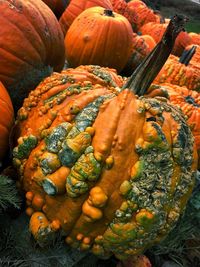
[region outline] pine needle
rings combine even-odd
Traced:
[[[19,209],[20,207],[21,201],[16,188],[14,181],[11,180],[8,176],[4,175],[0,175],[0,212],[7,209],[8,207],[12,206]]]

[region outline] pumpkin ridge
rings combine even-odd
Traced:
[[[17,61],[26,63],[28,65],[32,67],[32,68],[37,70],[39,66],[35,66],[34,63],[35,62],[29,62],[24,60],[26,59],[22,59],[21,60],[20,55],[15,54],[11,49],[10,51],[8,47],[6,48],[0,47],[0,50],[2,50],[5,52],[3,53],[8,53],[12,57],[17,59]],[[41,66],[42,68],[42,63]],[[9,77],[8,75],[7,77]]]
[[[33,26],[29,19],[29,16],[26,16],[22,11],[21,14],[22,15],[27,19],[28,23],[29,21],[28,26],[32,29],[30,30],[35,32],[33,33],[36,33],[39,38],[40,42],[39,42],[41,47],[42,43],[42,39],[41,36],[37,30]],[[11,24],[15,26],[21,33],[22,34],[26,37],[26,32],[25,32],[22,27],[21,29],[19,23],[18,25],[14,24],[10,19],[9,21],[9,17],[7,17],[5,18],[1,12],[1,16],[8,20]],[[33,42],[32,42],[28,39],[30,38],[25,38],[27,39],[25,40],[28,41],[31,46],[36,50],[38,55],[40,54],[38,49],[40,48],[37,46],[33,46]],[[34,7],[32,4],[32,8],[34,9]],[[29,33],[28,32],[28,36],[29,37]],[[13,2],[12,3],[13,5]]]
[[[47,59],[47,54],[45,52],[45,62],[51,66],[52,65],[51,60],[51,59],[55,57],[54,53],[54,49],[53,49],[55,44],[54,43],[54,38],[53,34],[51,35],[49,35],[49,30],[47,24],[48,26],[47,20],[43,12],[39,12],[36,10],[37,14],[38,12],[40,17],[45,23],[45,29],[46,35],[51,36],[51,39],[47,41],[49,43],[45,42],[45,46],[46,50],[52,51],[51,52],[48,56],[49,56]],[[60,71],[62,68],[64,64],[64,57],[63,60],[63,64],[59,59],[58,61],[59,65],[54,65],[53,69],[57,70],[55,71]],[[42,37],[41,37],[38,25],[38,23],[35,23],[33,29],[34,27],[35,31],[42,41]],[[46,10],[46,4],[42,3],[43,7],[44,9],[44,6]],[[29,22],[30,24],[29,16],[26,16],[26,18]],[[34,4],[33,6],[31,2],[30,4],[31,4],[33,9],[35,9]],[[61,33],[59,33],[60,40],[63,36],[61,38]],[[58,30],[55,26],[54,30]],[[39,6],[39,10],[41,9]],[[33,3],[35,3],[34,1]],[[50,43],[50,47],[49,45]],[[38,9],[38,6],[37,7]],[[56,59],[57,61],[57,58]]]

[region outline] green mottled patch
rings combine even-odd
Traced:
[[[77,180],[73,178],[69,179],[67,179],[66,186],[67,195],[71,197],[76,197],[87,192],[89,190],[88,185],[86,182]]]
[[[52,154],[52,156],[51,156],[50,152],[49,155],[45,158],[43,158],[40,162],[40,166],[42,170],[45,175],[48,174],[55,172],[61,165],[60,161],[59,161],[57,156],[56,154]]]
[[[49,135],[45,138],[46,147],[49,152],[58,153],[61,148],[61,145],[65,138],[71,129],[72,127],[71,123],[65,122],[54,128],[53,129]]]
[[[23,159],[28,158],[28,157],[31,152],[36,146],[38,142],[37,137],[36,137],[32,135],[25,137],[23,137],[23,143],[22,143],[13,149],[13,156],[14,158]]]
[[[137,236],[137,225],[134,223],[119,223],[117,224],[111,224],[110,227],[114,233],[118,235],[118,236],[122,236],[127,242],[132,240],[136,238]]]
[[[66,184],[68,184],[67,189],[69,191],[73,191],[74,193],[74,182],[79,183],[79,181],[85,181],[83,182],[90,181],[97,181],[101,173],[102,166],[101,165],[95,158],[93,153],[87,153],[85,154],[84,154],[80,157],[72,168],[70,173],[68,177],[67,176]],[[89,189],[89,185],[88,183],[87,190]],[[79,192],[78,192],[77,196],[81,193]],[[85,187],[85,182],[84,184],[84,189]],[[73,179],[73,184],[72,182]],[[86,192],[85,190],[84,193]]]
[[[93,74],[99,77],[112,86],[115,87],[117,86],[114,82],[111,75],[110,74],[110,73],[105,70],[101,70],[103,69],[99,66],[92,66],[92,70]]]
[[[73,138],[68,138],[68,136],[62,145],[62,149],[60,150],[58,155],[60,160],[63,166],[72,167],[73,165],[85,150],[88,146],[90,146],[91,141],[91,137],[89,133],[85,132],[81,132]]]
[[[92,125],[96,118],[98,114],[100,106],[101,106],[104,101],[105,100],[114,97],[114,94],[108,94],[110,95],[101,96],[96,99],[96,100],[89,104],[80,112],[78,114],[75,118],[76,127],[81,131],[83,131],[88,127]]]

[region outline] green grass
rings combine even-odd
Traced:
[[[190,21],[192,22],[189,21],[186,25],[185,27],[187,32],[193,32],[200,33],[200,21]]]

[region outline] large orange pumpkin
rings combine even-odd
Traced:
[[[8,149],[9,140],[9,136],[11,129],[12,126],[14,122],[14,113],[12,103],[10,98],[5,88],[1,82],[0,83],[0,127],[0,163],[3,159]]]
[[[65,36],[70,26],[76,17],[80,14],[85,10],[91,7],[99,6],[108,9],[112,10],[112,5],[109,0],[71,0],[69,5],[65,10],[62,15],[59,21],[61,27],[64,35]]]
[[[53,69],[56,71],[60,71],[64,64],[64,44],[63,35],[58,22],[56,18],[49,8],[40,0],[31,0],[27,1],[19,0],[12,1],[6,0],[0,2],[0,26],[0,79],[9,92],[15,106],[19,106],[19,100],[23,99],[28,94],[28,90],[33,89],[43,78],[51,73]]]
[[[157,99],[141,97],[137,96],[144,93],[156,74],[164,63],[172,48],[175,36],[180,29],[175,16],[162,42],[158,45],[121,89],[111,77],[110,72],[99,67],[96,76],[102,77],[108,85],[96,84],[88,80],[79,80],[81,67],[77,70],[69,69],[60,74],[55,74],[45,80],[28,97],[19,111],[17,120],[18,142],[13,152],[15,165],[19,172],[21,185],[26,192],[27,204],[27,214],[31,215],[30,224],[30,231],[41,246],[47,244],[56,232],[60,231],[66,238],[67,243],[82,250],[89,250],[101,257],[107,257],[114,253],[117,257],[122,258],[139,254],[147,247],[163,238],[174,226],[184,208],[193,188],[196,166],[197,155],[193,143],[193,137],[182,113],[172,106]],[[86,68],[94,73],[95,65]],[[78,76],[72,74],[78,72]],[[84,76],[90,77],[90,73]]]
[[[66,58],[70,67],[76,67],[80,65],[87,65],[91,64],[114,68],[121,71],[127,62],[130,55],[132,43],[132,27],[126,18],[121,15],[101,7],[92,7],[82,12],[74,21],[70,27],[65,38]]]

